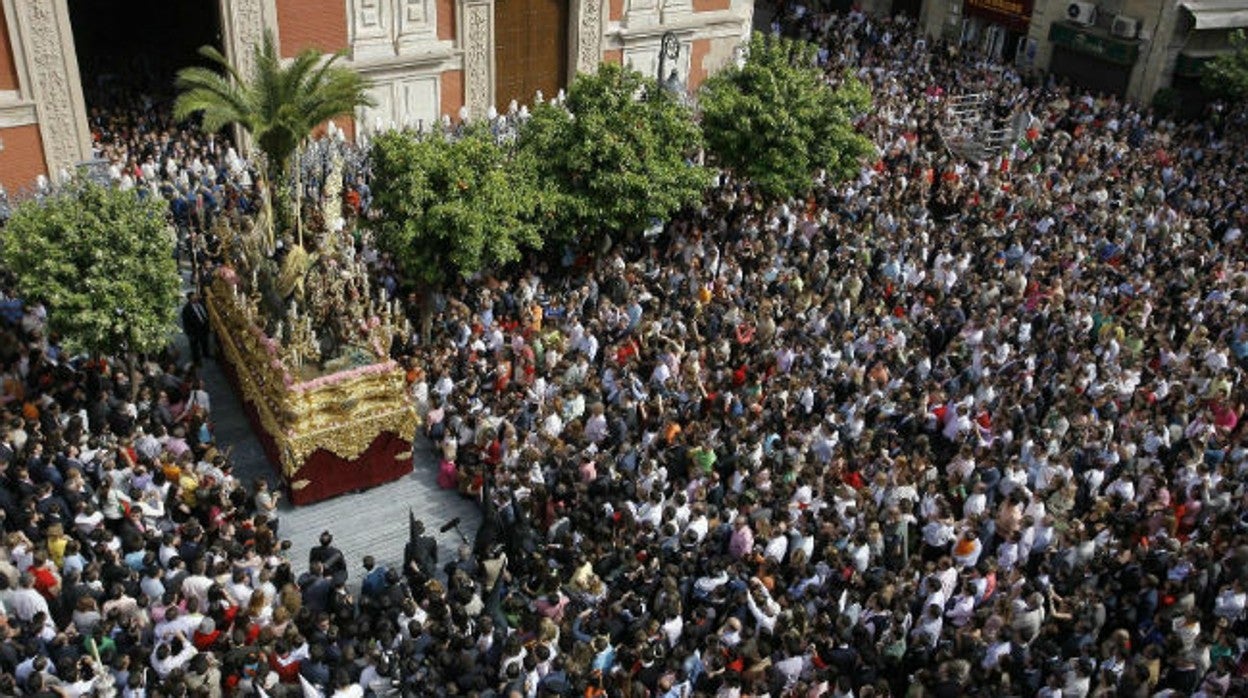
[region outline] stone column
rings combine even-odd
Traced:
[[[249,80],[254,72],[254,49],[262,44],[265,29],[271,30],[280,52],[280,41],[275,0],[220,0],[223,38],[223,51],[228,61],[238,69],[244,80]],[[249,135],[240,126],[236,125],[232,129],[241,153],[246,154],[251,146]]]
[[[494,101],[495,82],[494,0],[460,0],[460,44],[463,50],[463,61],[465,104],[471,118],[483,118]]]
[[[604,18],[603,7],[605,0],[578,0],[573,7],[573,15],[570,29],[571,33],[569,43],[573,52],[571,63],[575,73],[595,73],[602,59],[604,30]]]
[[[273,31],[275,41],[279,41],[277,16],[274,0],[221,0],[222,25],[225,56],[240,72],[244,79],[250,79],[254,68],[254,49],[262,43],[265,29]]]
[[[30,85],[22,85],[22,90],[34,100],[47,168],[51,179],[57,180],[63,170],[72,172],[76,165],[90,157],[91,143],[75,49],[66,0],[5,0],[5,14],[9,22],[16,24],[19,42],[12,47],[15,54],[20,52],[19,65],[24,67]]]

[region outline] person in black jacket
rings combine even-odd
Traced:
[[[209,342],[210,330],[209,318],[205,307],[197,293],[193,291],[187,295],[188,300],[182,310],[181,317],[183,328],[191,348],[192,361],[197,364],[205,357],[211,358],[211,354]]]
[[[438,553],[436,540],[430,536],[426,535],[423,521],[416,520],[409,510],[409,542],[405,545],[404,556],[404,573],[409,578],[412,588],[422,585],[427,581],[434,578],[437,568]]]
[[[318,561],[324,566],[325,574],[336,579],[340,577],[345,581],[349,575],[345,563],[345,559],[341,551],[332,545],[333,537],[328,530],[322,532],[319,539],[320,545],[312,548],[309,552],[309,565]]]

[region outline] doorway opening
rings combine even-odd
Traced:
[[[175,94],[174,81],[177,71],[191,65],[212,65],[197,53],[200,46],[209,45],[222,49],[220,0],[69,0],[68,4],[84,97],[89,112],[141,109],[166,111]]]
[[[500,111],[505,111],[510,101],[515,100],[521,104],[532,104],[537,91],[542,91],[545,99],[554,98],[559,90],[566,86],[569,75],[568,27],[570,16],[570,3],[566,0],[508,0],[495,4],[496,80],[495,106]]]

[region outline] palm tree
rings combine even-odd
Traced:
[[[218,66],[220,71],[205,67],[186,67],[177,74],[176,85],[180,92],[174,105],[175,118],[182,120],[201,112],[204,129],[212,133],[234,123],[248,133],[265,156],[265,167],[261,170],[268,206],[278,203],[278,220],[289,221],[286,210],[287,201],[280,198],[275,202],[271,190],[287,176],[291,161],[301,144],[317,126],[335,117],[352,113],[356,107],[376,105],[367,93],[368,82],[354,70],[335,64],[345,53],[339,52],[328,57],[312,49],[304,50],[283,66],[272,32],[266,31],[262,43],[254,48],[254,67],[251,75],[244,75],[214,47],[204,46],[199,49],[200,54]]]

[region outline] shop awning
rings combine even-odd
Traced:
[[[1248,8],[1242,0],[1185,0],[1179,4],[1193,15],[1196,30],[1210,30],[1248,27]]]

